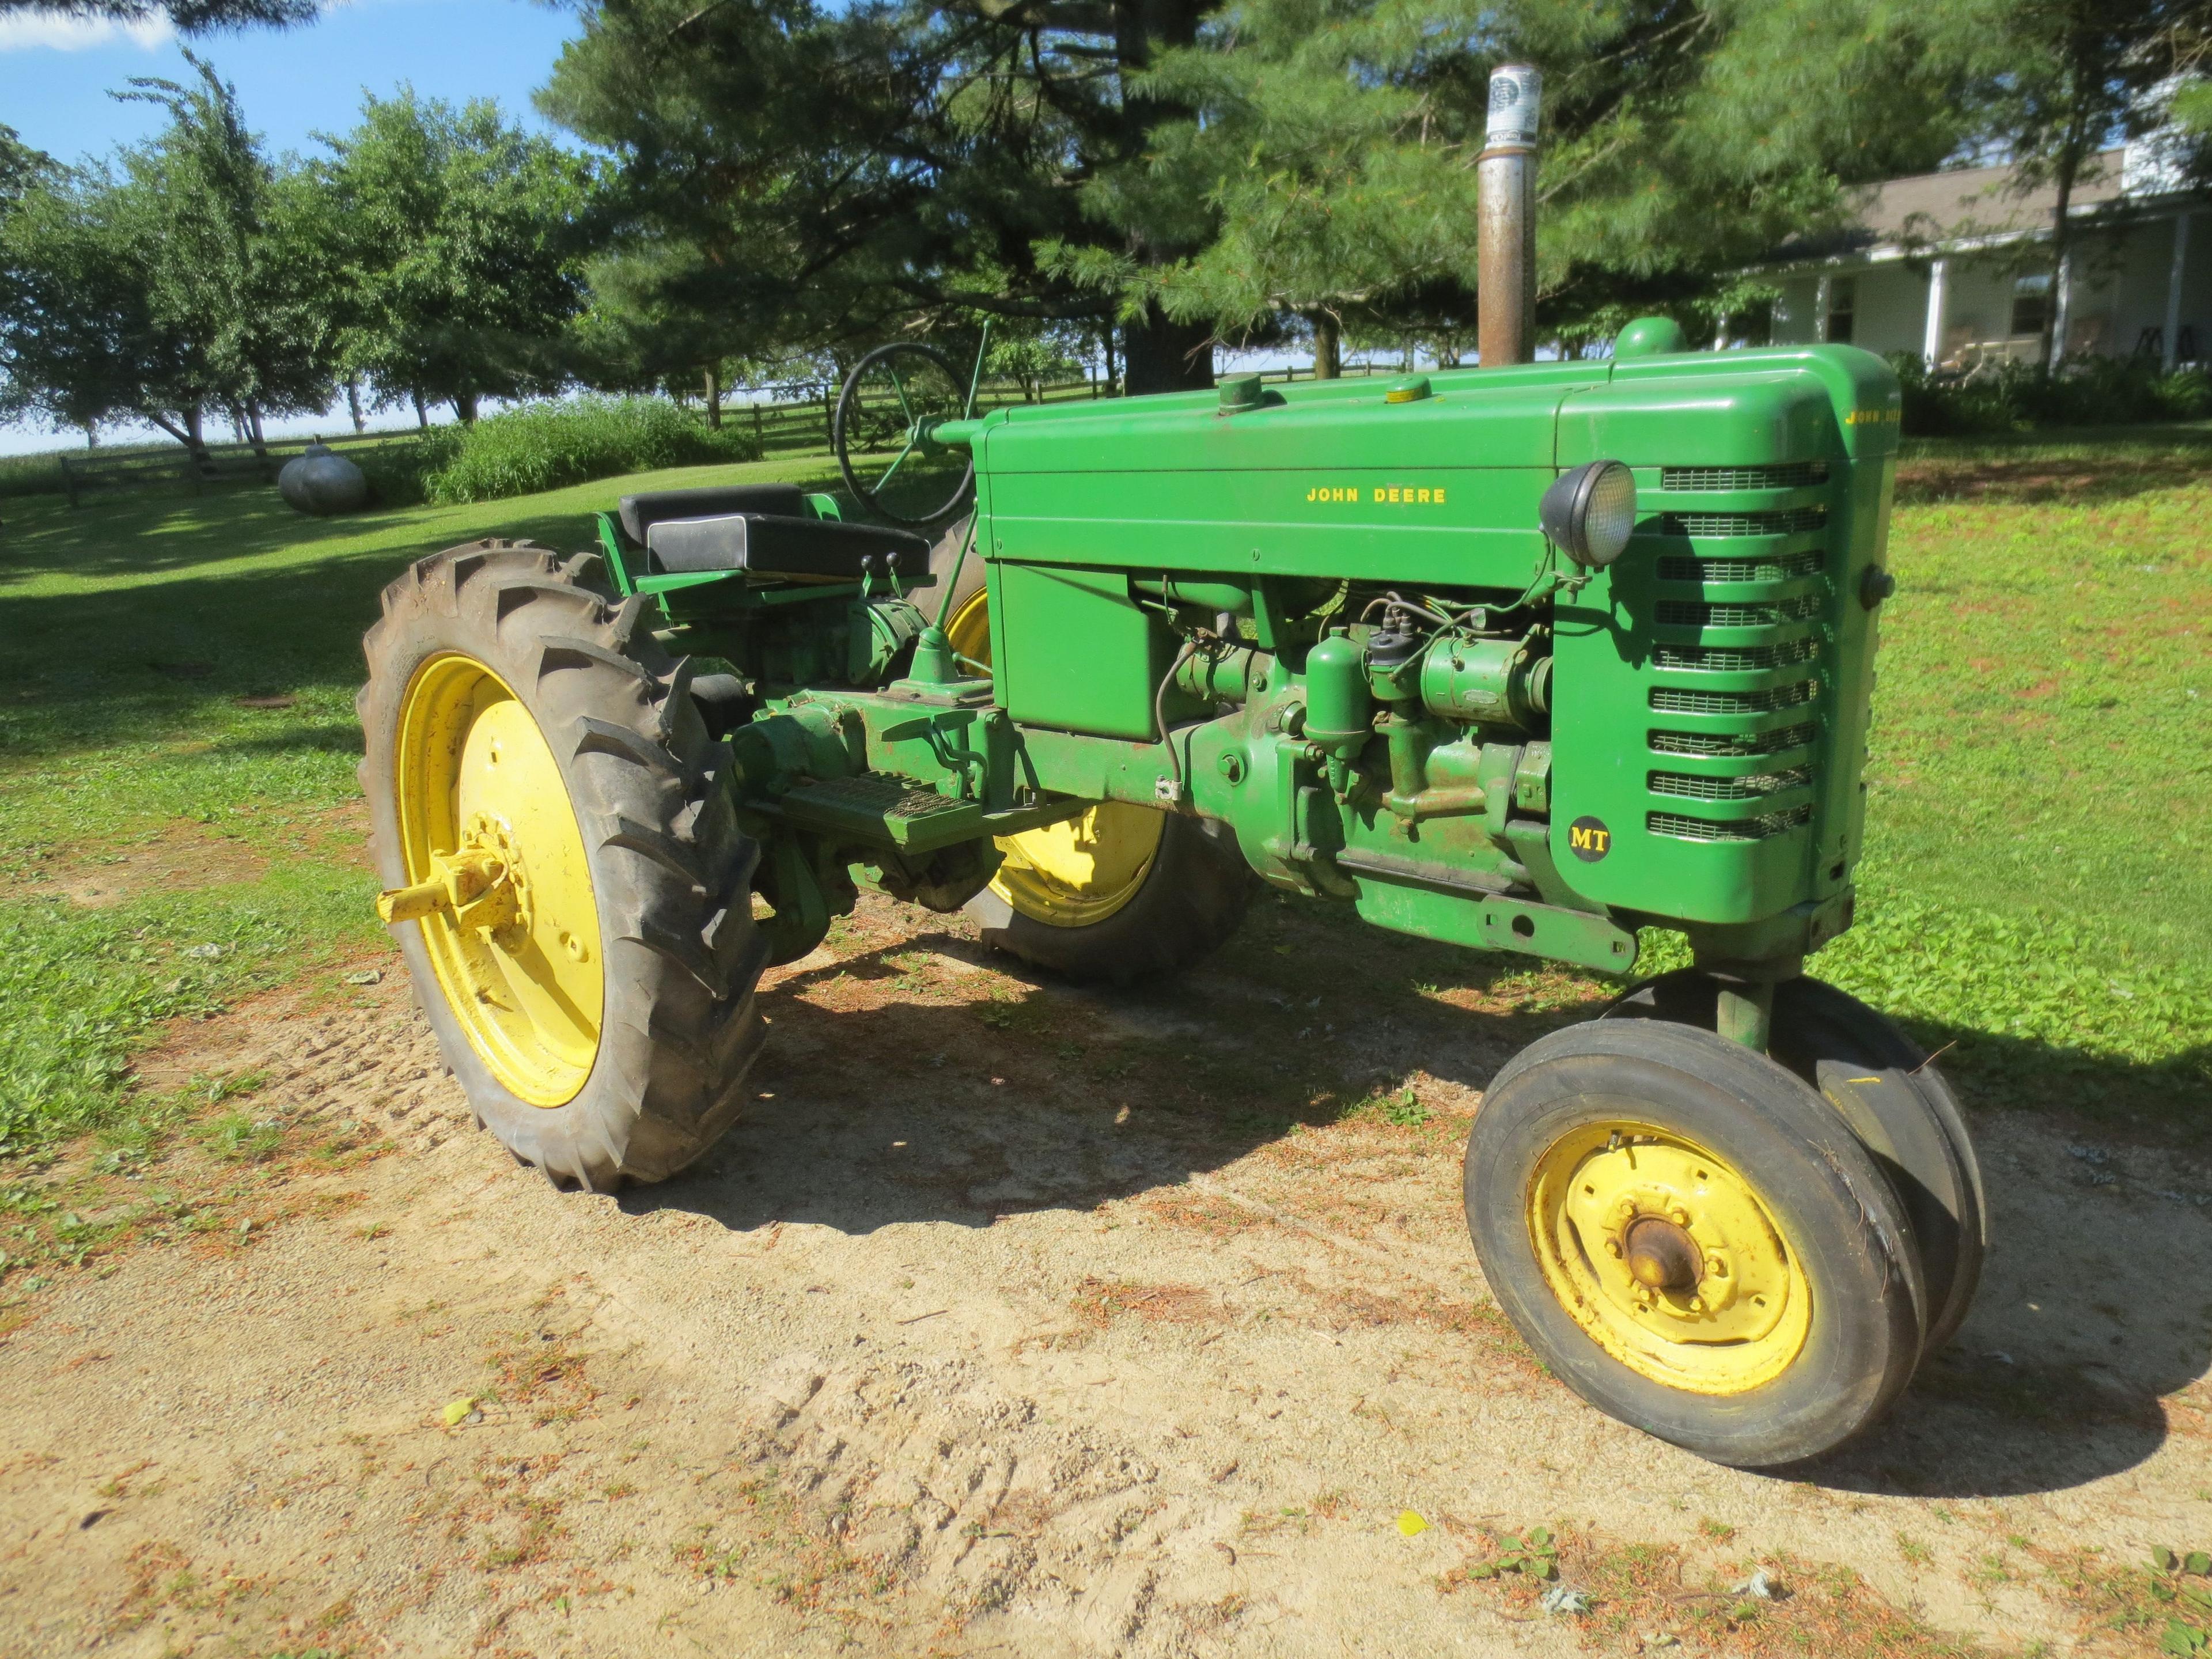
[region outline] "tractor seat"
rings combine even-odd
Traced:
[[[617,515],[626,536],[646,549],[647,570],[654,574],[737,571],[794,580],[858,580],[866,569],[887,568],[904,580],[926,574],[929,543],[911,532],[811,516],[802,491],[787,484],[656,491],[621,498]]]
[[[787,483],[661,490],[625,495],[618,500],[617,516],[623,531],[631,544],[645,546],[651,525],[661,520],[709,518],[743,514],[762,514],[788,517],[805,517],[808,513],[804,491]]]

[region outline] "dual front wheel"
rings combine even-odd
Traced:
[[[1877,1419],[1908,1382],[1923,1353],[1948,1340],[1972,1300],[1986,1236],[1979,1176],[1955,1103],[1919,1052],[1887,1022],[1832,988],[1805,979],[1778,988],[1772,1054],[1746,1050],[1711,1030],[1711,982],[1686,973],[1638,987],[1600,1019],[1553,1034],[1517,1055],[1491,1084],[1470,1138],[1465,1167],[1466,1213],[1480,1260],[1502,1308],[1553,1371],[1607,1413],[1717,1462],[1753,1468],[1793,1463],[1839,1447]]]

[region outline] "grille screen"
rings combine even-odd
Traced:
[[[1811,781],[1810,769],[1798,768],[1778,773],[1753,775],[1739,777],[1713,777],[1662,772],[1650,773],[1647,787],[1655,794],[1696,799],[1726,801],[1754,799],[1803,786]]]
[[[1765,732],[1753,733],[1692,733],[1654,730],[1649,733],[1650,746],[1656,752],[1703,756],[1744,756],[1776,753],[1813,744],[1817,734],[1817,726],[1809,722]]]
[[[1826,523],[1826,507],[1817,506],[1772,511],[1727,514],[1671,513],[1662,515],[1663,534],[1703,537],[1735,537],[1784,535],[1819,529]]]
[[[1759,558],[1700,558],[1672,555],[1660,559],[1657,573],[1663,580],[1692,582],[1770,582],[1793,580],[1820,572],[1825,563],[1825,552],[1815,550]]]
[[[1819,653],[1819,641],[1808,637],[1765,646],[1716,647],[1662,645],[1655,648],[1654,661],[1658,667],[1712,672],[1753,672],[1808,661]]]
[[[1768,603],[1711,604],[1684,600],[1661,600],[1656,608],[1656,620],[1662,624],[1695,627],[1742,628],[1763,627],[1815,618],[1821,613],[1826,601],[1818,594],[1806,594]]]
[[[1711,491],[1802,488],[1826,483],[1830,468],[1825,460],[1739,467],[1666,467],[1662,470],[1662,489],[1671,491]]]
[[[1816,682],[1804,681],[1780,687],[1749,692],[1708,691],[1657,687],[1650,691],[1650,706],[1655,711],[1716,715],[1765,713],[1810,702],[1817,694]]]
[[[1750,820],[1723,823],[1657,811],[1647,815],[1647,829],[1653,834],[1705,842],[1760,841],[1810,823],[1813,807],[1808,804],[1788,811],[1762,815]]]
[[[1812,823],[1820,771],[1826,763],[1817,714],[1838,595],[1826,580],[1827,507],[1813,505],[1760,510],[1664,512],[1659,526],[1664,534],[1700,539],[1662,553],[1656,572],[1664,586],[1650,615],[1663,637],[1650,647],[1645,665],[1667,677],[1752,673],[1792,682],[1754,690],[1705,690],[1677,684],[1652,684],[1647,693],[1651,710],[1690,719],[1654,721],[1647,737],[1652,755],[1735,760],[1755,769],[1741,775],[1709,776],[1687,768],[1648,770],[1643,791],[1648,833],[1708,845],[1759,843]],[[1803,461],[1766,465],[1661,468],[1663,489],[1686,492],[1808,490],[1830,482],[1831,462]],[[1736,553],[1702,544],[1705,538],[1771,538]],[[1790,723],[1773,730],[1741,728],[1766,725],[1784,710]],[[1718,729],[1685,731],[1663,728],[1692,723]],[[1723,820],[1726,811],[1755,815]]]

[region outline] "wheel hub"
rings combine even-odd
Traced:
[[[1714,1394],[1738,1393],[1777,1376],[1797,1353],[1809,1324],[1811,1290],[1755,1190],[1741,1175],[1703,1148],[1655,1131],[1625,1124],[1583,1130],[1550,1149],[1530,1187],[1530,1229],[1547,1279],[1562,1304],[1590,1336],[1625,1364],[1668,1385]]]
[[[1632,1276],[1647,1290],[1680,1292],[1692,1288],[1703,1275],[1703,1255],[1686,1230],[1660,1217],[1642,1216],[1630,1224],[1624,1235],[1625,1258]]]
[[[605,996],[595,891],[568,787],[533,716],[498,676],[473,659],[456,654],[434,659],[416,673],[403,703],[395,758],[401,835],[409,883],[379,897],[378,911],[387,922],[415,921],[447,1006],[491,1073],[515,1097],[539,1107],[560,1106],[574,1097],[590,1074],[597,1054]]]

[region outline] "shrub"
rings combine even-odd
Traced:
[[[440,428],[369,447],[351,447],[339,452],[360,466],[370,484],[372,503],[379,507],[393,507],[419,505],[428,500],[428,481],[431,475],[450,464],[459,447],[460,434],[454,428]]]
[[[451,453],[422,480],[425,500],[443,504],[479,501],[528,494],[622,474],[673,466],[758,459],[760,449],[751,434],[728,428],[715,432],[665,400],[647,398],[586,398],[529,404],[484,419],[453,434]]]
[[[2090,356],[2070,359],[2054,370],[2021,362],[2003,362],[1962,380],[1933,377],[1919,356],[1897,352],[1889,357],[1903,384],[1903,431],[1913,436],[1980,436],[2030,430],[2039,427],[2081,427],[2201,418],[2212,412],[2212,376],[2194,367],[2168,373],[2150,359]]]

